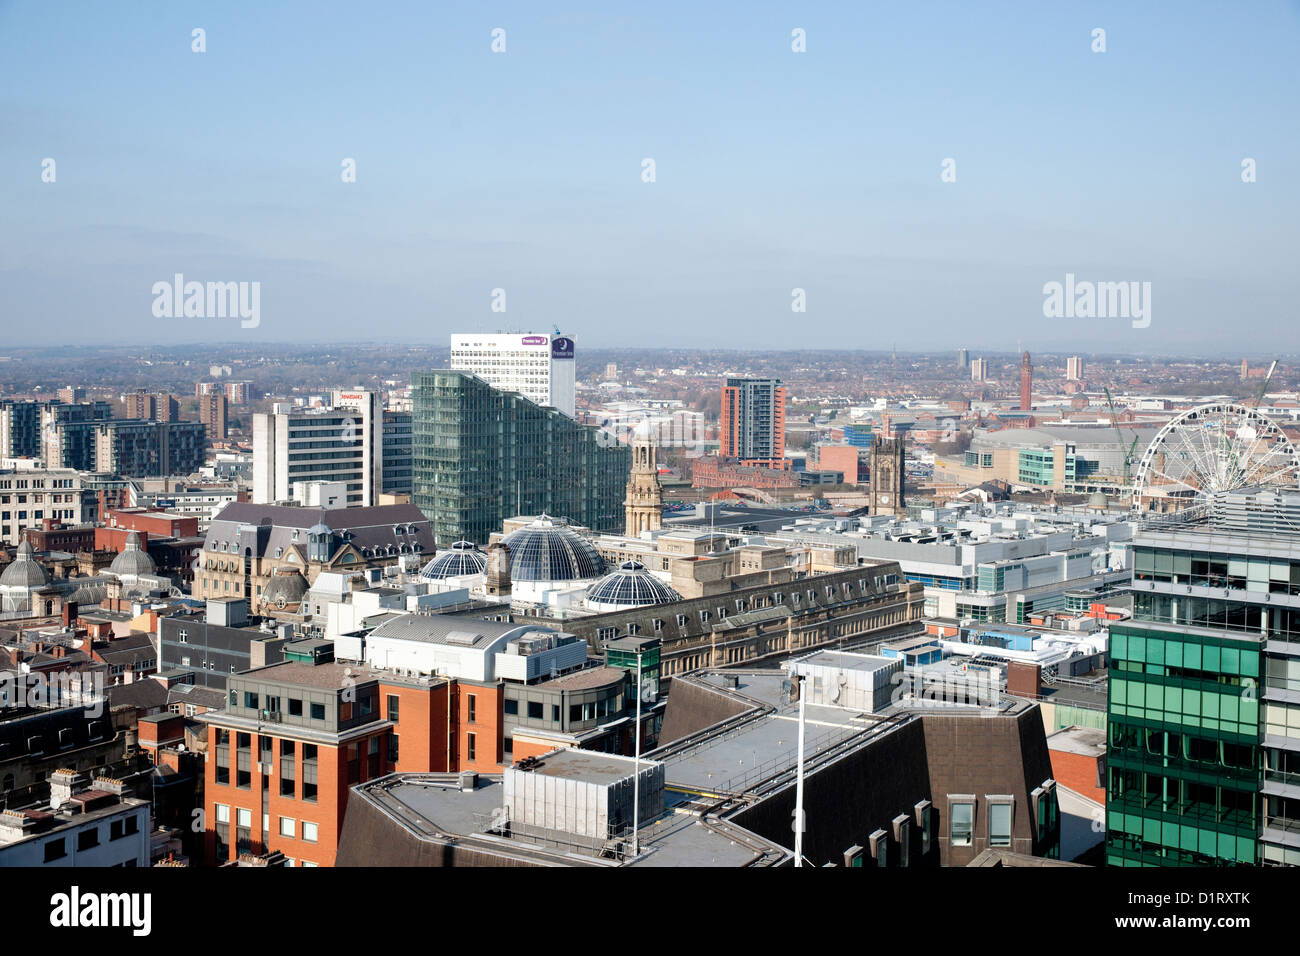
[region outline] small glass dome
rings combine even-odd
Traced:
[[[561,519],[553,519],[544,515],[531,523],[504,536],[502,540],[510,549],[511,571],[512,580],[533,582],[562,581],[577,581],[599,577],[605,570],[605,562],[594,546],[571,528]]]
[[[142,549],[138,534],[132,530],[127,537],[125,548],[112,562],[109,568],[110,572],[117,575],[152,575],[156,573],[156,564],[150,555]]]
[[[50,582],[47,572],[35,559],[33,547],[28,540],[23,540],[18,546],[14,561],[8,565],[0,576],[0,585],[17,588],[41,588]]]
[[[419,576],[425,579],[440,579],[479,574],[485,571],[487,560],[486,555],[470,542],[463,540],[455,542],[448,550],[436,554],[422,569]]]
[[[672,603],[681,600],[680,595],[649,572],[641,562],[634,560],[624,562],[615,570],[588,588],[585,601],[589,607],[600,609],[611,609]]]

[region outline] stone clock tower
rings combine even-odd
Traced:
[[[903,490],[904,456],[902,439],[877,437],[871,446],[869,460],[870,514],[904,515],[905,511]]]
[[[632,466],[626,491],[625,510],[626,521],[625,536],[637,537],[644,531],[653,531],[661,528],[663,503],[662,490],[658,475],[656,451],[654,442],[639,437],[632,442]]]

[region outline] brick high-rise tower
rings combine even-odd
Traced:
[[[720,456],[752,461],[781,462],[785,452],[785,412],[786,390],[778,379],[756,379],[728,378],[722,388],[720,426]]]
[[[1020,376],[1020,410],[1027,411],[1031,410],[1032,392],[1032,365],[1029,351],[1024,351],[1022,358]]]

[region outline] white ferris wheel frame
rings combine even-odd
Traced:
[[[1153,488],[1193,493],[1173,497],[1189,505],[1204,504],[1214,493],[1262,484],[1300,488],[1300,455],[1280,426],[1257,410],[1237,403],[1207,403],[1188,410],[1171,420],[1158,432],[1142,455],[1132,480],[1130,503],[1133,510],[1140,510]],[[1156,465],[1162,452],[1175,454],[1186,470],[1182,477],[1174,477]],[[1242,440],[1239,431],[1245,426],[1253,427],[1255,435]],[[1199,487],[1190,483],[1187,478],[1199,478]],[[1229,436],[1229,426],[1237,433]]]

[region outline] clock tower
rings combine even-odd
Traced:
[[[655,446],[652,440],[638,438],[632,441],[632,467],[627,486],[625,502],[625,534],[629,537],[638,537],[644,531],[653,531],[661,528],[663,503],[661,485],[659,480]]]
[[[905,511],[903,489],[904,457],[902,438],[887,438],[877,436],[870,449],[869,464],[870,514],[904,515]]]

